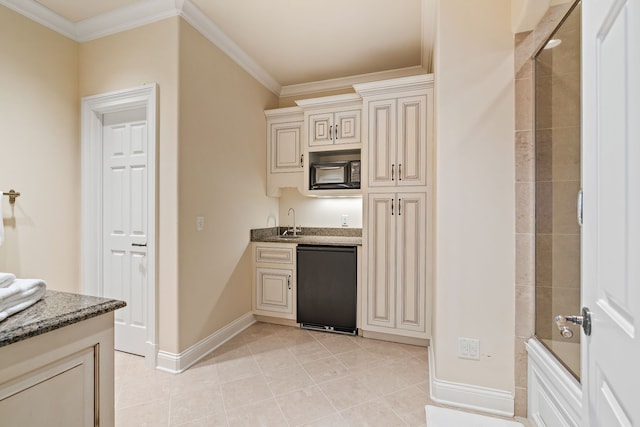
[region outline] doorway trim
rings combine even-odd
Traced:
[[[127,89],[114,91],[82,98],[81,105],[81,267],[81,285],[83,293],[103,297],[104,285],[102,281],[103,261],[102,253],[103,243],[102,235],[103,181],[102,174],[103,158],[102,145],[103,141],[102,118],[103,114],[145,108],[148,129],[148,167],[147,171],[148,201],[147,217],[149,227],[147,244],[148,274],[148,299],[145,307],[147,327],[147,333],[145,345],[145,359],[147,366],[155,368],[157,361],[157,288],[156,279],[157,263],[156,236],[157,230],[156,225],[157,205],[156,201],[157,127],[157,85],[153,83]]]

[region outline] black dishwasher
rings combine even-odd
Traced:
[[[304,328],[349,334],[357,334],[356,321],[357,265],[357,254],[356,247],[347,246],[297,245],[297,322]]]

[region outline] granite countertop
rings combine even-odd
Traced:
[[[39,301],[30,307],[9,317],[0,323],[0,347],[4,346],[66,326],[104,314],[126,306],[125,301],[47,290],[45,296]]]
[[[288,227],[272,227],[267,228],[251,230],[251,242],[267,242],[305,244],[316,245],[341,246],[357,246],[362,245],[362,228],[318,228],[304,227],[297,237],[281,235]]]

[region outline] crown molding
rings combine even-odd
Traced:
[[[276,95],[280,95],[281,86],[271,75],[258,64],[243,50],[234,42],[193,3],[188,0],[184,0],[181,10],[180,16],[202,34],[206,38],[219,48],[253,77],[264,86]]]
[[[354,93],[350,93],[348,94],[344,94],[314,98],[298,100],[295,101],[296,104],[306,110],[317,108],[324,108],[329,106],[334,107],[360,104],[362,100],[358,94]]]
[[[77,30],[75,24],[33,0],[0,0],[0,4],[24,16],[29,19],[38,23],[64,36],[73,40],[78,41],[77,36]]]
[[[378,81],[354,85],[355,92],[363,97],[388,94],[389,93],[395,93],[402,91],[422,90],[432,88],[434,84],[434,74],[423,74],[408,77]]]
[[[142,26],[168,18],[180,16],[226,54],[260,83],[276,95],[280,94],[281,86],[268,72],[261,67],[245,52],[226,35],[223,31],[189,0],[146,0],[103,14],[74,23],[57,14],[34,0],[0,0],[0,4],[77,42],[85,42]]]
[[[280,92],[280,97],[292,97],[336,90],[352,89],[355,84],[384,80],[421,74],[425,74],[425,70],[420,66],[413,66],[404,68],[397,69],[333,79],[293,85],[283,86]]]

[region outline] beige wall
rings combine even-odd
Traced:
[[[21,277],[36,277],[44,279],[50,289],[74,292],[80,291],[80,231],[79,227],[80,187],[79,111],[77,79],[78,44],[0,5],[0,118],[0,190],[7,191],[12,188],[22,193],[12,208],[7,197],[2,197],[3,222],[5,229],[5,243],[0,248],[0,271],[9,271]]]
[[[182,351],[243,315],[251,311],[251,254],[249,248],[249,228],[265,227],[269,217],[278,217],[278,201],[265,195],[266,181],[266,124],[263,110],[277,107],[278,99],[187,23],[180,21],[179,116],[179,296],[179,346]],[[196,216],[205,216],[205,230],[196,232]]]
[[[437,379],[498,389],[510,393],[514,392],[514,248],[513,237],[515,222],[513,131],[514,127],[513,38],[510,28],[510,0],[489,0],[481,2],[471,2],[464,0],[443,0],[438,3],[438,22],[435,64],[436,82],[437,150],[436,217],[436,268],[434,318],[434,348]],[[476,338],[480,340],[480,361],[457,358],[457,337]]]
[[[133,87],[154,82],[158,84],[159,97],[158,108],[159,135],[158,150],[158,206],[159,210],[157,227],[158,255],[157,269],[159,304],[159,349],[171,352],[178,352],[178,266],[177,262],[178,236],[178,172],[177,168],[178,142],[178,32],[179,18],[172,18],[85,43],[80,46],[79,66],[80,84],[80,97]]]

